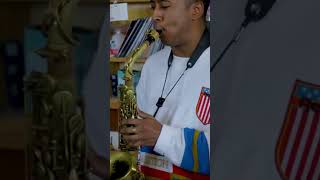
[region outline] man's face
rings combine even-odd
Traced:
[[[184,43],[188,39],[192,36],[189,32],[187,28],[191,26],[191,13],[190,6],[188,6],[186,0],[151,0],[151,6],[153,10],[153,19],[155,24],[155,29],[161,31],[160,38],[164,44],[171,46],[178,46]]]

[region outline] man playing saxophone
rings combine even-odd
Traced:
[[[130,146],[136,147],[140,147],[139,158],[140,169],[145,175],[161,179],[169,179],[173,178],[180,179],[209,179],[210,129],[211,118],[210,113],[210,38],[205,18],[209,3],[209,0],[151,0],[151,5],[153,12],[154,27],[159,32],[161,41],[167,46],[162,50],[148,58],[142,70],[141,77],[136,89],[139,115],[142,119],[131,119],[123,120],[121,132]]]

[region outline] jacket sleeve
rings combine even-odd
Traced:
[[[168,158],[171,162],[177,166],[187,170],[199,173],[208,175],[210,171],[210,156],[209,158],[210,150],[210,127],[208,124],[205,131],[199,131],[194,129],[188,128],[177,128],[163,125],[160,135],[154,148],[154,151]]]

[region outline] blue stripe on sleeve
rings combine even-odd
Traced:
[[[185,145],[185,149],[183,157],[181,164],[181,168],[183,168],[191,171],[193,170],[194,162],[193,154],[192,150],[193,140],[195,130],[194,129],[184,128],[184,133]]]
[[[198,162],[199,167],[197,172],[208,175],[210,172],[210,167],[209,152],[207,140],[204,133],[200,131],[200,133],[197,140]],[[193,149],[193,141],[195,129],[184,128],[185,148],[185,149],[182,161],[180,167],[186,169],[190,171],[193,171],[194,164]]]
[[[198,138],[197,142],[198,150],[199,168],[199,172],[203,174],[209,174],[210,172],[210,168],[209,151],[208,147],[209,148],[206,137],[205,136],[204,132],[201,132]]]
[[[141,146],[140,148],[140,152],[144,152],[157,155],[162,156],[160,154],[154,151],[153,150],[154,147],[152,146]]]

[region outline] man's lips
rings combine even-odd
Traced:
[[[162,32],[163,34],[164,28],[157,26],[154,27],[154,28],[159,34],[160,36],[161,34]]]
[[[155,30],[158,32],[159,36],[161,39],[164,38],[164,31],[166,30],[162,29],[159,29],[161,28]]]
[[[157,31],[160,36],[163,30],[157,29],[155,30]]]

